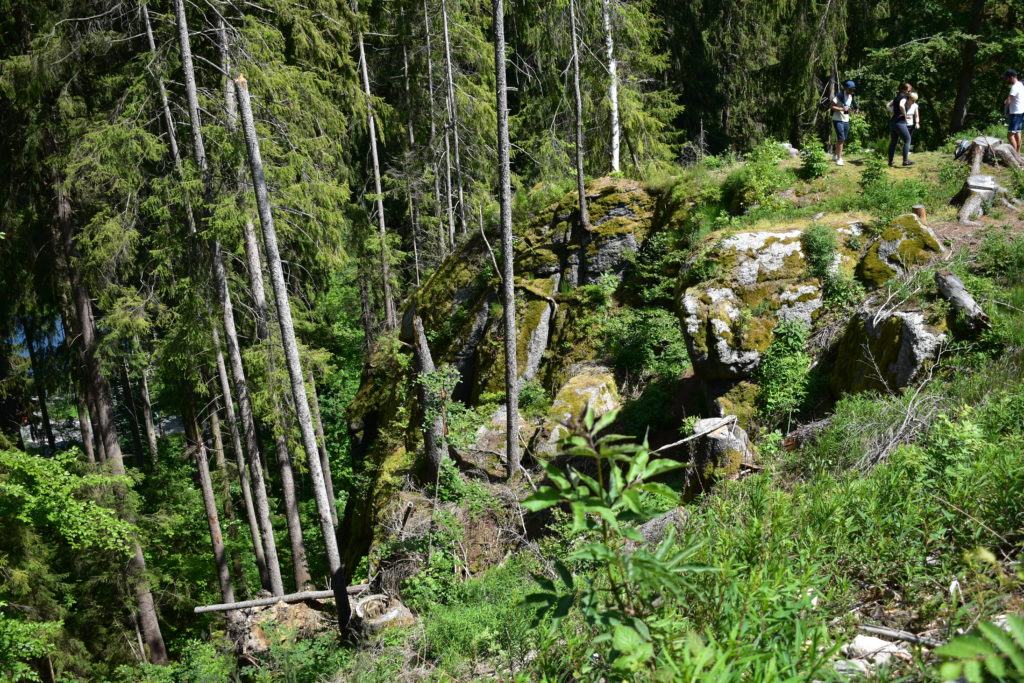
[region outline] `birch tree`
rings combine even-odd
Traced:
[[[572,72],[575,112],[575,140],[576,172],[580,219],[581,228],[585,231],[589,231],[590,227],[586,197],[584,173],[583,105],[580,84],[580,71],[576,6],[575,0],[570,0],[570,26],[572,51],[571,56]]]

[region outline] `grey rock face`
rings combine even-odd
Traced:
[[[894,391],[910,385],[933,362],[946,338],[945,334],[928,327],[923,313],[918,311],[896,311],[881,313],[863,310],[852,319],[840,343],[837,364],[832,376],[833,387],[840,392],[857,392],[867,390]]]

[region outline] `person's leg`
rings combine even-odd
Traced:
[[[894,156],[899,137],[895,122],[890,122],[890,142],[888,152],[888,161],[889,167],[893,165]]]
[[[1008,114],[1008,141],[1019,153],[1021,144],[1021,134],[1022,120],[1024,120],[1024,115]]]
[[[903,148],[902,152],[903,156],[903,162],[904,166],[908,165],[911,163],[909,159],[911,135],[909,131],[909,128],[904,121],[903,123],[897,124],[899,128],[899,135],[903,143]]]

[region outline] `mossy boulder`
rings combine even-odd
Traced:
[[[943,254],[943,248],[932,230],[923,224],[915,214],[906,214],[895,219],[870,245],[866,253],[859,263],[856,270],[857,277],[869,287],[879,287],[894,277],[904,275],[915,266],[924,265],[936,256]]]
[[[708,418],[697,421],[693,426],[692,435],[698,437],[693,448],[694,456],[694,467],[688,473],[691,487],[695,486],[704,489],[715,480],[738,478],[742,467],[754,464],[757,457],[757,451],[734,415],[727,415],[723,417]]]
[[[703,380],[746,378],[753,372],[772,340],[774,327],[779,321],[800,320],[809,325],[816,319],[823,304],[821,284],[810,272],[801,242],[802,228],[760,230],[730,234],[722,232],[711,234],[688,261],[682,273],[677,308],[686,338],[687,346],[696,374]],[[831,227],[837,231],[837,249],[832,269],[850,271],[856,261],[856,252],[846,246],[861,230],[855,223]]]
[[[852,393],[871,390],[885,392],[896,391],[908,386],[930,368],[946,338],[944,330],[928,325],[926,313],[919,311],[883,311],[861,311],[851,319],[838,346],[836,361],[830,379],[833,390],[837,393]]]
[[[579,417],[589,408],[597,417],[620,407],[622,403],[614,376],[609,369],[601,366],[590,366],[575,369],[571,377],[558,391],[541,428],[537,433],[531,448],[535,456],[547,457],[555,453],[558,441],[565,435],[565,428],[562,423],[573,417]]]

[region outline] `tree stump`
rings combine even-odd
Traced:
[[[1011,210],[1018,212],[1024,208],[1024,204],[1012,197],[1008,190],[1000,185],[993,176],[976,173],[968,177],[959,193],[952,198],[951,204],[960,207],[958,214],[958,220],[961,224],[978,226],[982,225],[973,219],[984,214],[986,205],[999,204]]]
[[[1002,164],[1011,168],[1024,169],[1024,158],[1007,142],[999,138],[984,136],[979,136],[971,140],[961,140],[957,143],[954,158],[967,161],[971,164],[972,174],[981,174],[983,163],[994,165]]]

